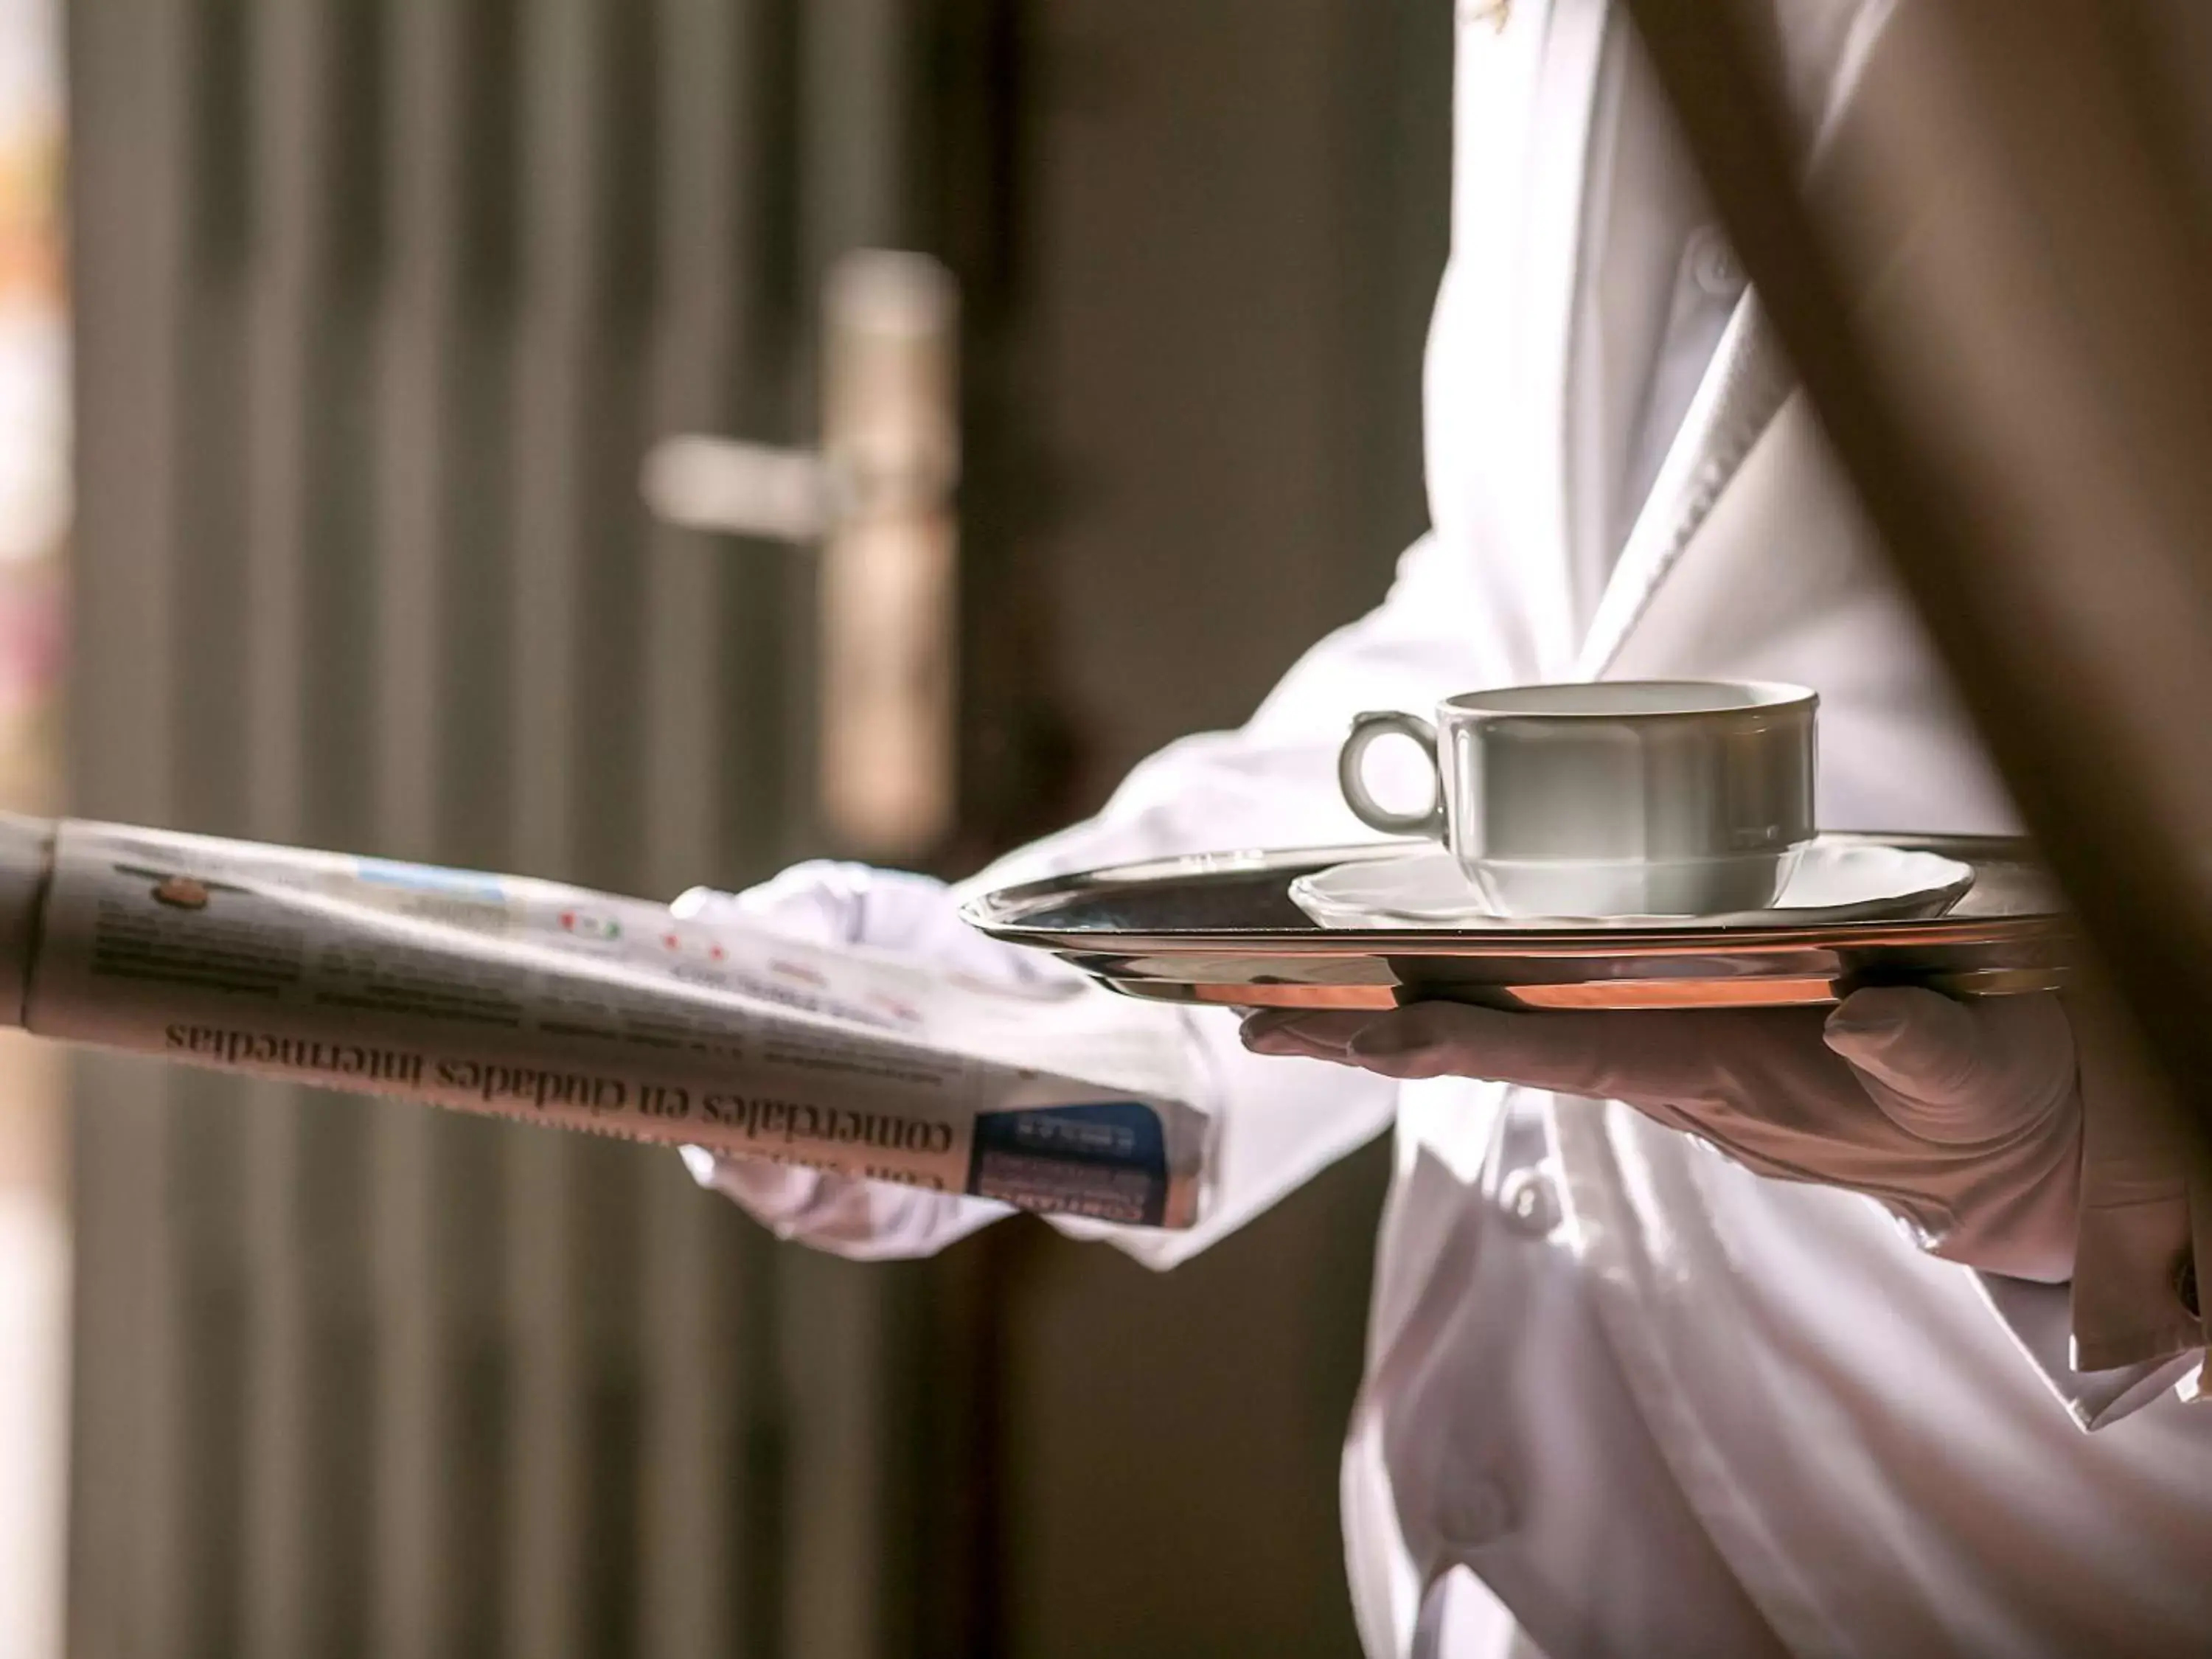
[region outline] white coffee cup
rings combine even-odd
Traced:
[[[1815,692],[1795,685],[1759,682],[1617,681],[1509,688],[1454,696],[1436,706],[1434,721],[1398,712],[1360,714],[1340,754],[1339,779],[1346,804],[1364,823],[1390,835],[1425,835],[1443,842],[1488,906],[1498,914],[1534,916],[1693,915],[1762,908],[1776,898],[1804,844],[1814,835]],[[1374,800],[1364,769],[1369,746],[1391,733],[1410,738],[1426,752],[1437,781],[1433,804],[1421,811],[1394,812]]]

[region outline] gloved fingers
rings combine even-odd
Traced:
[[[734,896],[726,890],[705,885],[696,885],[688,889],[669,902],[668,908],[672,915],[684,920],[708,920],[734,902]]]
[[[817,1201],[826,1181],[836,1180],[816,1170],[763,1161],[720,1157],[708,1148],[689,1145],[680,1149],[686,1169],[698,1184],[737,1201],[764,1224],[775,1229],[798,1221]]]
[[[1328,1059],[1403,1079],[1462,1075],[1596,1098],[1618,1098],[1644,1107],[1663,1103],[1692,1109],[1726,1096],[1744,1079],[1788,1070],[1808,1049],[1820,1053],[1813,1026],[1786,1018],[1796,1011],[1716,1012],[1512,1012],[1431,1000],[1371,1014],[1334,1012],[1257,1017],[1247,1041],[1261,1051]]]
[[[1880,986],[1851,993],[1826,1019],[1823,1036],[1828,1047],[1863,1073],[1901,1093],[1933,1103],[1972,1097],[1983,1085],[1990,1061],[1972,1012],[1963,1004],[1926,989]]]
[[[695,887],[670,907],[674,914],[710,921],[717,916],[766,922],[779,932],[817,942],[860,943],[890,951],[926,949],[936,936],[969,935],[973,932],[959,923],[945,885],[933,878],[848,862],[818,859],[790,866],[764,883],[735,894]]]
[[[1622,1100],[1666,1127],[1695,1134],[1761,1172],[1802,1178],[1820,1145],[1881,1125],[1884,1137],[1898,1132],[1866,1109],[1866,1095],[1846,1064],[1822,1047],[1820,1012],[1808,1009],[1729,1011],[1508,1012],[1440,1000],[1376,1012],[1273,1012],[1248,1021],[1247,1043],[1261,1052],[1329,1060],[1405,1080],[1455,1075],[1510,1083],[1572,1096]]]
[[[1383,1014],[1376,1011],[1341,1010],[1268,1009],[1255,1012],[1245,1018],[1240,1032],[1246,1047],[1254,1052],[1269,1055],[1344,1060],[1346,1048],[1354,1036]]]
[[[1048,957],[990,939],[963,923],[949,889],[933,878],[836,860],[812,860],[792,866],[762,884],[736,894],[695,887],[671,905],[673,915],[713,925],[717,920],[764,927],[784,936],[817,945],[858,945],[987,982],[1003,984],[1080,983],[1080,976]]]
[[[1403,1080],[1462,1075],[1601,1097],[1615,1094],[1669,1094],[1686,1080],[1678,1027],[1665,1015],[1510,1012],[1446,1001],[1425,1001],[1388,1011],[1270,1012],[1248,1019],[1245,1041],[1258,1052],[1327,1059]]]
[[[1382,1010],[1264,1010],[1246,1017],[1242,1034],[1247,1048],[1261,1054],[1331,1060],[1386,1075],[1404,1078],[1448,1075],[1488,1076],[1462,1067],[1472,1061],[1480,1036],[1448,1014],[1437,1020],[1407,1018],[1415,1008],[1455,1008],[1456,1004],[1416,1004],[1407,1007]]]
[[[1871,988],[1853,994],[1829,1016],[1822,1034],[1827,1045],[1858,1073],[1868,1094],[1899,1128],[1935,1144],[1963,1145],[1998,1139],[2048,1114],[2073,1096],[2075,1068],[2069,1029],[2054,998],[2005,998],[1970,1005],[1914,988]]]
[[[836,910],[845,930],[842,939],[990,984],[1084,984],[1082,975],[1045,953],[1012,945],[977,931],[961,919],[957,901],[948,885],[933,877],[858,864],[818,861],[793,867],[758,891],[764,895],[798,878],[805,878]]]
[[[687,1166],[700,1183],[732,1200],[783,1240],[801,1240],[811,1247],[859,1261],[899,1259],[930,1254],[1009,1211],[1003,1204],[714,1153],[696,1146],[683,1149]]]
[[[1638,1016],[1600,1013],[1518,1013],[1441,1000],[1414,1003],[1376,1018],[1346,1043],[1347,1061],[1383,1074],[1409,1079],[1451,1075],[1472,1077],[1572,1094],[1603,1097],[1621,1093],[1637,1055]],[[1642,1057],[1673,1072],[1663,1045],[1644,1048]],[[1664,1039],[1664,1030],[1645,1024],[1640,1035]]]
[[[858,940],[863,908],[860,894],[871,872],[863,866],[829,860],[811,860],[787,867],[766,882],[736,894],[698,886],[682,894],[670,907],[675,916],[711,924],[719,921],[764,923],[775,932],[813,943],[845,944]]]

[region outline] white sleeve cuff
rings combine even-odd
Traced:
[[[2070,1294],[2072,1362],[2091,1370],[2159,1361],[2205,1346],[2204,1323],[2183,1299],[2179,1274],[2193,1260],[2192,1209],[2187,1181],[2180,1173],[2141,1172],[2108,1167],[2086,1171],[2077,1229],[2075,1275]]]
[[[2106,1427],[2148,1405],[2171,1389],[2185,1388],[2194,1381],[2204,1356],[2199,1350],[2105,1369],[2075,1370],[2073,1336],[2072,1298],[2068,1285],[2044,1284],[1987,1273],[1974,1275],[1987,1303],[2081,1428],[2089,1431]]]
[[[2090,1373],[2163,1363],[2206,1347],[2206,1327],[2192,1291],[2184,1291],[2199,1263],[2212,1260],[2212,1167],[2208,1167],[2208,1149],[2175,1098],[2169,1084],[2129,1035],[2100,986],[2079,986],[2066,997],[2079,1061],[2082,1118],[2082,1161],[2072,1285],[2070,1364]]]
[[[681,1155],[696,1182],[737,1202],[779,1237],[857,1261],[909,1259],[933,1254],[1012,1211],[1003,1204],[958,1194],[933,1193],[903,1186],[850,1178],[759,1160],[722,1157],[704,1147],[684,1146]]]

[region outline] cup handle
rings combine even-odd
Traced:
[[[1368,826],[1388,835],[1420,836],[1446,841],[1448,833],[1435,728],[1426,720],[1408,714],[1388,711],[1357,714],[1339,756],[1338,777],[1342,796],[1352,812]],[[1366,787],[1363,767],[1367,750],[1377,738],[1391,734],[1407,736],[1419,745],[1428,758],[1436,789],[1431,807],[1419,812],[1393,812],[1376,802]]]

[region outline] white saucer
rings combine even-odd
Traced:
[[[1309,916],[1324,927],[1353,929],[1420,927],[1514,931],[1683,927],[1783,927],[1920,919],[1944,915],[1968,891],[1975,878],[1970,866],[1933,854],[1880,845],[1847,844],[1817,839],[1804,848],[1793,873],[1771,908],[1699,916],[1616,915],[1601,917],[1503,916],[1492,914],[1445,849],[1423,849],[1401,857],[1352,861],[1297,878],[1290,884],[1289,895]]]

